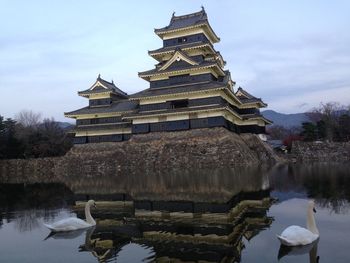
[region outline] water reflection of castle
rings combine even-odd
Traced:
[[[153,247],[156,252],[157,258],[165,261],[172,262],[176,259],[182,261],[196,261],[205,260],[209,262],[219,262],[224,259],[228,262],[239,260],[241,251],[244,246],[242,238],[251,239],[263,229],[271,225],[272,219],[266,216],[266,212],[271,204],[268,192],[261,192],[246,196],[242,199],[234,206],[223,212],[221,205],[226,206],[226,204],[216,204],[214,205],[206,204],[204,205],[212,211],[208,212],[204,208],[202,212],[195,213],[173,212],[162,212],[154,215],[154,211],[148,211],[136,212],[136,218],[140,222],[142,229],[142,236],[138,241]],[[219,208],[217,213],[214,208]]]
[[[108,259],[117,257],[123,247],[132,242],[152,249],[154,253],[152,260],[159,262],[175,262],[198,261],[216,262],[221,261],[230,262],[239,261],[241,252],[244,247],[244,239],[249,240],[272,223],[272,218],[267,216],[267,212],[272,203],[269,187],[268,178],[252,170],[244,174],[239,171],[232,170],[223,172],[215,171],[199,172],[189,175],[184,172],[175,172],[163,175],[152,173],[146,173],[134,181],[132,176],[125,176],[125,180],[133,182],[133,186],[127,194],[134,200],[126,203],[126,207],[119,207],[124,202],[101,202],[95,213],[98,224],[97,228],[91,233],[87,233],[87,238],[82,247],[82,251],[89,251],[102,262]],[[99,198],[92,188],[92,192],[82,192],[82,188],[79,188],[78,194],[88,194],[92,198]],[[77,206],[77,213],[82,215],[82,206]],[[119,178],[122,185],[127,186],[123,179]],[[116,197],[116,193],[110,192],[111,197]],[[104,194],[102,198],[108,198],[108,194]],[[96,183],[102,187],[101,182]],[[110,188],[115,189],[111,184]]]
[[[114,219],[99,218],[97,228],[86,233],[85,243],[81,247],[81,251],[89,251],[102,262],[110,258],[117,257],[122,248],[132,242],[153,250],[156,261],[165,262],[177,262],[194,261],[219,262],[223,260],[227,262],[239,261],[241,252],[244,247],[243,238],[249,240],[272,223],[272,218],[265,215],[271,204],[268,191],[261,191],[235,197],[236,201],[235,206],[222,210],[227,204],[205,204],[205,208],[209,208],[210,212],[205,211],[196,213],[180,211],[176,211],[176,207],[182,210],[184,206],[177,206],[177,203],[165,202],[162,211],[135,208],[135,213],[125,218],[121,213],[114,215]],[[102,214],[107,212],[102,209],[98,212]],[[169,207],[172,211],[166,211],[164,207]]]

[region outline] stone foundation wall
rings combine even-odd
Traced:
[[[298,141],[294,142],[293,141],[291,156],[297,160],[295,161],[302,162],[350,162],[350,142],[305,142]]]
[[[26,159],[28,160],[20,159],[4,160],[0,160],[0,183],[4,183],[8,182],[13,183],[24,183],[22,182],[31,183],[41,182],[44,183],[59,182],[57,175],[55,173],[55,166],[57,162],[60,158],[39,158],[37,159]]]
[[[176,132],[163,132],[135,135],[128,141],[112,143],[103,143],[76,145],[63,157],[26,160],[6,160],[0,161],[0,182],[55,182],[64,181],[65,177],[88,178],[94,176],[116,176],[120,174],[140,172],[149,169],[171,169],[232,167],[254,165],[261,163],[276,162],[278,158],[267,144],[263,142],[254,134],[247,134],[239,135],[222,128],[207,128]]]

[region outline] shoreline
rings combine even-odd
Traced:
[[[306,163],[329,162],[346,163],[350,162],[350,142],[340,143],[324,143],[298,142],[294,143],[291,154],[277,154],[267,143],[262,141],[254,134],[240,134],[233,133],[223,128],[211,128],[177,132],[163,132],[137,135],[128,141],[112,143],[96,143],[80,145],[76,145],[62,157],[53,157],[33,159],[22,159],[0,160],[0,183],[43,182],[61,182],[65,177],[90,178],[94,176],[109,177],[117,177],[122,174],[132,174],[142,171],[152,170],[161,171],[166,171],[178,169],[218,169],[225,168],[230,169],[253,166],[295,163]]]

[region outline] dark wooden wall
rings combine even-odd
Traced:
[[[180,41],[180,38],[176,37],[177,38],[168,39],[163,41],[163,47],[175,46],[179,45],[180,46],[184,44],[196,42],[210,43],[209,41],[203,33],[198,33],[200,34],[188,35],[190,36],[185,36],[186,40],[187,41]]]

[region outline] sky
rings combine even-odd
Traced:
[[[214,46],[223,56],[227,63],[224,69],[230,69],[232,78],[236,81],[236,89],[240,86],[257,97],[261,97],[268,104],[270,109],[285,113],[292,113],[308,111],[321,103],[335,101],[346,105],[350,105],[350,1],[306,0],[238,0],[116,1],[68,0],[54,1],[34,0],[30,1],[0,0],[0,115],[13,118],[20,110],[31,110],[42,113],[44,117],[53,117],[59,121],[71,121],[62,114],[88,105],[87,99],[78,96],[77,92],[89,88],[95,81],[98,75],[109,81],[113,80],[118,87],[129,94],[148,88],[149,83],[138,77],[138,72],[153,69],[157,62],[148,55],[147,51],[162,47],[162,41],[154,32],[154,28],[160,28],[168,25],[173,11],[178,15],[199,11],[203,5],[208,15],[210,25],[222,40]]]

